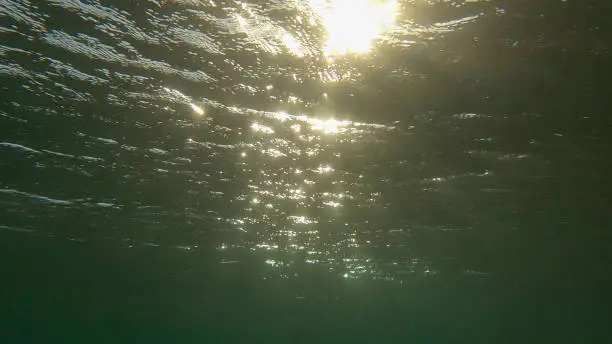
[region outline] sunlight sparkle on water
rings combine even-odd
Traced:
[[[200,107],[195,104],[191,103],[190,104],[190,105],[193,111],[199,115],[201,116],[205,114],[205,111]]]
[[[329,202],[325,202],[324,204],[329,206],[332,207],[338,207],[343,206],[340,203],[332,201],[327,201]]]
[[[291,117],[290,115],[284,112],[278,112],[273,115],[276,119],[281,121],[283,122],[290,119]]]
[[[332,167],[328,166],[320,166],[315,170],[314,171],[320,174],[329,173],[334,171],[334,169]]]
[[[326,134],[333,134],[341,132],[345,130],[344,128],[350,123],[347,121],[338,121],[333,119],[325,120],[312,119],[309,121],[312,125],[311,129],[321,131]]]
[[[350,52],[357,53],[369,52],[372,46],[372,42],[377,38],[394,23],[398,5],[396,0],[333,0],[329,1],[311,0],[312,7],[320,14],[322,23],[328,33],[328,37],[324,51],[326,55],[342,55]]]
[[[252,130],[256,132],[261,132],[267,134],[273,134],[274,132],[274,130],[272,128],[262,125],[258,123],[253,123],[251,126]]]

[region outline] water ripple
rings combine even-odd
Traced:
[[[504,28],[521,26],[526,15],[501,1],[270,1],[264,2],[173,0],[118,2],[63,0],[40,2],[0,0],[0,17],[9,21],[0,28],[6,39],[0,47],[0,73],[5,81],[1,87],[11,95],[0,100],[0,152],[2,217],[16,220],[0,228],[17,231],[22,228],[75,241],[113,240],[125,246],[175,250],[185,255],[210,252],[224,268],[245,263],[260,264],[265,279],[293,279],[318,269],[342,279],[378,279],[403,282],[412,276],[432,278],[443,275],[486,276],[486,267],[474,266],[470,249],[456,249],[456,241],[475,247],[486,230],[502,232],[516,228],[500,220],[529,212],[550,201],[530,202],[516,190],[533,193],[548,186],[548,194],[559,195],[553,185],[567,155],[552,148],[561,146],[579,156],[570,139],[588,141],[596,152],[605,145],[595,121],[585,119],[575,126],[551,119],[555,112],[502,106],[508,97],[536,99],[559,83],[542,83],[551,67],[547,64],[528,64],[529,56],[577,49],[602,57],[609,43],[572,41],[569,34],[511,37]],[[56,220],[62,223],[87,222],[81,226],[54,226]]]

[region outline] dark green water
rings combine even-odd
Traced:
[[[327,1],[48,1],[0,1],[0,342],[12,343],[604,343],[612,338],[608,332],[610,235],[612,121],[610,117],[610,4],[585,1],[399,1],[394,21],[380,30],[367,52],[340,52],[357,48],[378,13],[374,7],[358,12],[364,1],[352,1],[350,17],[337,12],[330,22],[320,7]],[[333,47],[334,30],[344,33]]]

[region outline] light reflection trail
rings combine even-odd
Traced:
[[[352,278],[380,276],[379,269],[362,249],[356,229],[342,225],[342,212],[347,203],[364,202],[363,196],[356,200],[352,193],[359,193],[348,180],[358,180],[356,173],[335,169],[342,158],[338,144],[345,145],[369,133],[391,131],[392,127],[335,119],[330,113],[326,119],[284,112],[251,112],[245,109],[231,108],[233,112],[247,114],[250,128],[244,151],[237,152],[238,157],[251,171],[247,195],[235,201],[247,202],[236,224],[244,233],[246,248],[261,259],[270,270],[267,278],[289,278],[304,265],[327,269],[340,276],[346,274]],[[227,245],[219,250],[228,251]]]
[[[246,203],[235,224],[246,237],[240,246],[258,254],[269,267],[285,277],[287,268],[299,262],[327,267],[347,279],[364,277],[393,279],[389,268],[374,262],[371,255],[364,250],[364,246],[392,248],[389,242],[379,242],[393,229],[375,229],[367,222],[343,223],[350,218],[342,213],[362,209],[382,208],[380,191],[369,189],[361,171],[342,169],[346,147],[355,144],[359,145],[377,135],[396,128],[390,126],[341,120],[333,112],[318,113],[316,117],[288,110],[308,103],[293,93],[283,94],[282,87],[266,81],[255,88],[246,83],[242,86],[254,95],[259,92],[282,104],[277,112],[269,112],[193,99],[191,104],[201,104],[208,109],[216,108],[234,115],[242,115],[247,123],[241,151],[236,153],[243,172],[248,175],[249,183],[247,190],[233,201]],[[393,30],[410,28],[414,32],[419,31],[411,25],[395,23],[399,4],[394,0],[310,0],[300,2],[310,8],[298,10],[296,21],[326,35],[321,41],[307,42],[307,38],[286,27],[281,28],[267,17],[261,8],[244,2],[235,2],[240,6],[228,12],[226,23],[231,34],[243,33],[247,37],[246,41],[270,56],[286,53],[303,61],[323,56],[323,66],[319,64],[314,72],[323,83],[361,78],[360,70],[349,68],[344,70],[343,64],[358,55],[360,59],[373,49],[380,39],[386,44],[393,41],[388,34],[398,40],[404,37]],[[404,261],[398,259],[391,266],[401,272],[430,274],[433,270],[426,260]],[[296,82],[303,79],[298,72],[288,76]],[[328,101],[328,94],[322,91],[321,100]],[[240,247],[223,244],[223,250]],[[181,94],[171,94],[180,103]],[[307,44],[315,42],[315,51]],[[365,149],[364,155],[376,154]]]

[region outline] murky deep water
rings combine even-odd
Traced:
[[[445,343],[590,342],[604,339],[605,289],[609,235],[611,121],[609,117],[610,5],[571,1],[307,1],[145,1],[16,1],[0,0],[0,238],[5,312],[0,313],[0,334],[15,343],[197,342]]]

